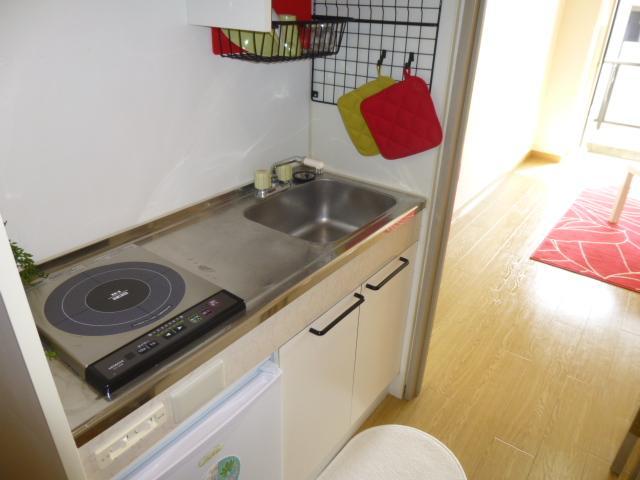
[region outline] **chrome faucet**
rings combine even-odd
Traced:
[[[270,187],[266,187],[267,181],[261,182],[261,188],[256,187],[256,196],[259,198],[265,198],[275,192],[288,188],[292,185],[292,180],[290,179],[283,181],[279,178],[277,171],[280,166],[291,164],[296,164],[311,168],[316,176],[323,174],[324,163],[319,161],[310,159],[302,156],[292,156],[274,163],[271,166],[269,170],[262,171],[263,175],[268,173],[270,177]]]
[[[286,183],[290,184],[290,181],[286,182],[281,182],[277,174],[277,168],[284,165],[293,164],[303,165],[304,157],[300,156],[294,156],[287,158],[274,163],[269,170],[271,174],[272,184],[273,188],[281,183]]]
[[[279,179],[277,175],[277,168],[281,166],[296,163],[301,166],[310,167],[316,176],[322,175],[324,167],[324,163],[320,161],[314,160],[307,157],[299,156],[293,156],[288,158],[281,160],[277,162],[272,165],[270,170],[272,177],[272,183],[275,187],[279,182]]]

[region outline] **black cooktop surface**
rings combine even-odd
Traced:
[[[185,295],[185,281],[179,273],[164,265],[147,262],[120,262],[94,268],[82,272],[68,279],[54,289],[45,301],[44,312],[47,319],[54,327],[69,333],[88,336],[101,336],[127,332],[147,325],[164,317],[178,305]]]

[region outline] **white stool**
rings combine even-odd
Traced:
[[[447,447],[434,437],[418,429],[397,425],[386,425],[368,429],[353,437],[317,479],[320,480],[467,480],[464,470],[455,456]]]
[[[620,216],[625,204],[630,188],[632,180],[634,175],[640,175],[640,166],[635,163],[629,163],[627,166],[627,175],[624,183],[619,192],[617,200],[613,210],[609,221],[614,224],[618,223]]]

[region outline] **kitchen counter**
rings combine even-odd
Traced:
[[[245,299],[248,310],[231,323],[210,334],[201,341],[176,355],[120,391],[110,402],[90,387],[61,361],[52,358],[50,365],[70,424],[78,444],[84,443],[165,389],[262,323],[339,268],[374,244],[379,235],[415,216],[425,205],[426,199],[332,174],[326,173],[320,178],[330,178],[386,193],[396,198],[396,204],[381,217],[338,242],[323,244],[309,242],[269,228],[245,218],[243,211],[262,200],[255,198],[251,185],[217,197],[187,211],[188,215],[176,216],[171,224],[129,240],[214,283]],[[108,251],[100,254],[100,258],[110,255]],[[128,248],[126,243],[116,248]]]

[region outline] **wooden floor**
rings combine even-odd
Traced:
[[[640,295],[582,276],[529,260],[531,253],[585,185],[621,184],[624,174],[620,166],[605,158],[594,158],[579,164],[562,165],[531,161],[525,163],[475,205],[465,210],[454,222],[447,251],[444,274],[427,365],[424,388],[419,398],[406,403],[389,396],[367,422],[366,426],[390,423],[411,425],[435,435],[454,451],[471,480],[542,479],[599,480],[611,478],[607,470],[640,404]]]

